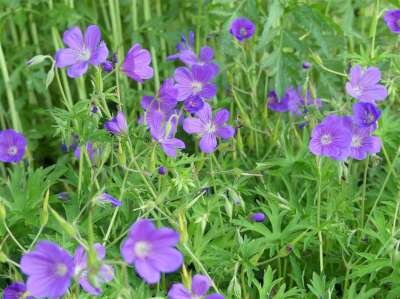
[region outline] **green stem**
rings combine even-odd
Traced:
[[[318,229],[319,249],[320,270],[322,274],[324,265],[323,260],[323,243],[321,227],[321,186],[322,182],[321,167],[321,161],[318,157],[317,159],[318,176],[317,193],[317,225]]]
[[[4,85],[6,92],[9,108],[9,112],[10,110],[12,124],[14,129],[18,131],[22,131],[22,127],[20,119],[17,110],[16,111],[15,101],[11,87],[11,84],[5,58],[0,40],[0,68],[2,73]]]

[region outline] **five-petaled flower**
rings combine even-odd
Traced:
[[[145,80],[149,79],[153,77],[153,69],[150,65],[151,61],[151,56],[148,50],[142,48],[140,44],[134,44],[129,50],[121,67],[122,72],[126,74],[130,78],[136,81],[141,83]]]
[[[382,101],[388,96],[386,87],[378,83],[381,79],[381,73],[379,69],[374,67],[370,67],[363,69],[360,65],[356,65],[351,68],[349,76],[350,81],[346,83],[346,90],[348,94],[357,99],[363,102],[375,103],[375,101]]]
[[[210,106],[208,103],[204,103],[204,105],[202,109],[195,113],[195,117],[189,117],[184,120],[183,124],[183,128],[187,133],[192,134],[197,134],[201,137],[199,145],[202,152],[206,153],[210,153],[214,152],[217,146],[217,137],[224,139],[229,139],[234,136],[235,130],[231,126],[226,124],[229,118],[230,114],[228,110],[222,109],[216,112],[214,118],[212,115],[212,111]]]
[[[130,229],[127,237],[121,245],[121,254],[124,260],[129,264],[134,265],[136,271],[143,280],[150,284],[154,284],[159,282],[161,278],[161,273],[169,273],[174,272],[180,268],[183,262],[183,256],[178,250],[174,248],[179,242],[179,234],[171,228],[164,227],[157,229],[151,220],[146,219],[142,219],[134,223]]]
[[[57,67],[61,68],[68,67],[67,72],[69,77],[74,78],[82,76],[87,71],[89,64],[97,66],[105,62],[108,55],[108,49],[104,41],[101,40],[101,33],[99,27],[95,25],[89,25],[83,37],[80,27],[74,27],[64,32],[63,39],[64,43],[70,48],[59,49],[56,53],[55,58]]]
[[[255,31],[255,27],[254,23],[250,20],[246,18],[236,18],[231,24],[229,32],[240,42],[250,38],[254,35]]]
[[[213,293],[207,296],[207,294],[211,286],[211,281],[207,276],[198,274],[192,277],[191,289],[189,290],[181,283],[173,284],[168,293],[168,298],[171,299],[224,299],[223,295],[217,293]]]
[[[11,129],[8,129],[0,131],[0,161],[8,163],[15,163],[21,161],[25,153],[27,143],[26,139],[23,134],[17,132]]]

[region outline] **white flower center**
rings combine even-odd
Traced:
[[[192,83],[192,89],[194,94],[195,94],[199,93],[202,89],[203,88],[203,84],[201,82],[197,82],[195,81],[193,82]]]
[[[322,135],[322,136],[320,140],[322,145],[330,145],[328,144],[332,143],[332,139],[330,135],[329,134],[326,134]]]
[[[136,243],[134,247],[134,252],[137,257],[142,258],[146,258],[149,253],[151,249],[151,245],[148,242],[144,241],[140,241]]]
[[[15,156],[17,154],[18,150],[19,149],[15,146],[10,146],[7,151],[8,154],[12,156]]]
[[[206,126],[206,131],[209,133],[215,133],[216,129],[216,127],[214,123],[208,123]]]
[[[362,140],[361,136],[357,135],[354,135],[352,138],[351,145],[352,147],[356,147],[357,148],[362,146]]]
[[[61,277],[65,276],[66,272],[67,274],[68,269],[66,265],[62,263],[60,263],[56,265],[56,274]]]
[[[375,119],[374,115],[371,113],[367,113],[365,121],[365,123],[369,123],[374,121]]]
[[[362,93],[362,92],[359,86],[358,85],[353,87],[353,92],[356,96],[360,96]]]
[[[89,49],[83,49],[79,54],[79,59],[82,61],[88,61],[90,59],[91,55],[91,53]]]

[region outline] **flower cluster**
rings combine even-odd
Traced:
[[[366,158],[368,154],[375,154],[379,152],[381,148],[381,140],[373,134],[377,127],[377,122],[380,116],[380,112],[376,105],[376,101],[383,101],[387,96],[387,91],[385,87],[379,83],[381,76],[379,69],[372,67],[363,69],[359,64],[351,68],[349,76],[349,82],[346,83],[346,93],[360,101],[353,105],[353,114],[348,116],[329,115],[313,129],[311,139],[309,144],[309,148],[312,153],[319,156],[326,156],[335,160],[344,160],[350,158],[358,160],[362,160]]]
[[[144,113],[142,120],[147,126],[153,139],[158,142],[167,156],[175,157],[179,149],[185,148],[184,142],[175,137],[179,125],[183,124],[183,130],[189,134],[197,134],[200,138],[200,150],[205,153],[213,153],[217,146],[217,138],[228,139],[234,137],[234,129],[225,123],[229,120],[230,113],[225,109],[216,112],[213,119],[211,106],[208,102],[216,95],[217,90],[213,80],[219,72],[219,67],[214,61],[214,51],[207,46],[201,48],[198,56],[193,49],[194,43],[194,34],[190,33],[188,38],[182,36],[181,41],[177,46],[177,53],[168,57],[169,60],[179,60],[186,65],[176,69],[172,78],[165,79],[156,96],[143,96],[141,102]],[[183,110],[189,115],[184,119]],[[178,107],[182,103],[183,109]]]
[[[42,298],[46,297],[55,298],[64,296],[70,287],[73,279],[77,281],[84,291],[93,296],[98,296],[102,294],[102,285],[114,279],[114,268],[104,261],[106,253],[105,247],[98,243],[94,244],[91,251],[79,245],[73,257],[63,248],[50,241],[40,241],[33,250],[24,254],[20,263],[22,272],[28,277],[26,284],[22,282],[14,282],[4,290],[4,298]],[[158,283],[161,278],[161,273],[169,273],[177,271],[183,265],[183,254],[175,248],[179,241],[179,233],[169,227],[156,228],[152,221],[147,219],[141,219],[133,224],[121,246],[121,256],[127,264],[134,266],[137,273],[143,280],[150,284]],[[196,275],[193,277],[192,290],[193,296],[203,297],[210,287],[211,282],[206,276]],[[189,291],[184,288],[182,284],[174,284],[168,294],[169,298],[192,298]],[[211,299],[224,299],[222,295],[215,293],[205,297]],[[95,259],[88,257],[92,253]]]

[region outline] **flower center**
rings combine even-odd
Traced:
[[[322,136],[320,140],[322,145],[330,145],[328,144],[332,143],[332,139],[330,135],[329,134],[326,134],[322,135]]]
[[[353,87],[353,91],[356,96],[360,96],[362,93],[362,92],[359,86],[358,85]]]
[[[204,297],[203,296],[193,295],[192,294],[191,299],[203,299]]]
[[[18,150],[16,146],[10,146],[7,151],[8,154],[12,156],[15,156],[17,154]]]
[[[355,135],[352,137],[351,146],[354,147],[361,147],[362,143],[362,139],[361,136],[357,135]]]
[[[192,82],[192,87],[193,93],[197,94],[198,93],[201,91],[203,86],[201,82],[198,82],[194,81],[196,82]]]
[[[216,127],[214,123],[208,123],[206,126],[206,131],[209,133],[214,133],[216,131]]]
[[[140,241],[136,243],[134,247],[134,252],[137,257],[142,258],[146,258],[149,253],[151,249],[151,247],[149,243],[145,241]]]
[[[241,28],[240,28],[239,32],[241,36],[246,36],[247,34],[247,29],[243,27]]]
[[[67,274],[68,269],[66,265],[62,263],[60,263],[56,265],[56,274],[61,277],[65,276],[66,272]]]
[[[88,61],[90,59],[91,55],[91,54],[89,49],[85,49],[83,50],[79,53],[79,57],[81,61]]]
[[[375,121],[375,118],[373,114],[371,113],[367,113],[365,120],[365,123],[371,123]]]

